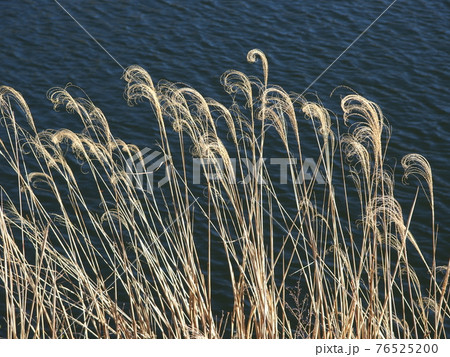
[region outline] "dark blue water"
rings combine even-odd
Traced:
[[[61,4],[109,51],[114,60],[106,53],[53,1],[0,1],[0,85],[12,86],[23,94],[29,105],[39,130],[65,127],[76,131],[79,125],[73,116],[54,112],[45,94],[49,88],[71,82],[83,88],[107,117],[114,135],[143,147],[153,145],[158,137],[155,123],[146,105],[129,109],[123,97],[122,67],[137,64],[147,69],[154,80],[165,79],[189,84],[205,95],[221,101],[228,101],[219,81],[220,74],[231,68],[261,76],[260,66],[246,63],[246,54],[250,49],[259,48],[265,52],[269,61],[269,82],[280,85],[287,91],[303,92],[392,2],[383,0],[327,1],[314,0],[241,1],[70,1],[60,0]],[[448,164],[450,157],[450,25],[450,2],[439,0],[398,1],[341,57],[308,91],[317,93],[326,107],[339,111],[339,96],[328,97],[338,85],[346,85],[380,105],[393,128],[389,155],[399,161],[406,153],[417,152],[427,157],[433,167],[436,207],[436,219],[439,225],[440,248],[438,254],[439,264],[446,264],[449,258],[450,230],[447,219],[450,215],[449,201]],[[418,210],[413,229],[419,244],[430,246],[429,212]],[[400,198],[413,197],[415,187],[401,188],[399,184],[396,191]]]

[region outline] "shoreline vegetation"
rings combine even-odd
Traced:
[[[47,94],[56,109],[64,109],[78,116],[85,128],[80,134],[67,129],[37,132],[31,112],[21,94],[7,86],[0,87],[1,126],[0,159],[9,181],[0,183],[0,297],[6,309],[0,325],[7,338],[445,338],[450,314],[448,281],[450,266],[437,263],[438,235],[434,215],[433,179],[429,162],[420,154],[410,154],[401,159],[405,180],[419,185],[405,213],[395,195],[394,170],[385,163],[390,130],[378,105],[353,92],[341,98],[342,118],[337,118],[319,103],[268,83],[268,65],[265,55],[257,49],[248,52],[248,61],[262,64],[263,80],[235,70],[226,71],[220,80],[233,101],[228,107],[186,86],[165,81],[155,84],[143,68],[131,65],[124,73],[126,99],[132,105],[142,101],[150,104],[160,132],[159,149],[167,159],[162,170],[168,174],[168,183],[149,193],[138,188],[125,170],[128,163],[145,168],[145,157],[138,147],[113,136],[103,112],[87,99],[72,96],[73,86],[51,89]],[[287,168],[289,204],[283,198],[277,181],[260,159],[269,155],[267,142],[276,140],[283,155],[294,163]],[[302,139],[304,130],[312,130],[316,140],[317,165],[325,181],[297,180],[305,155]],[[419,195],[426,195],[430,214],[429,245],[427,255],[410,229]],[[206,180],[201,199],[195,197],[188,175],[191,157],[209,159],[205,173],[218,175]],[[214,259],[220,259],[231,301],[230,310],[217,309]],[[249,175],[241,159],[253,163],[254,173]],[[26,118],[26,125],[19,126],[19,116]],[[235,171],[231,166],[231,158],[239,164]],[[197,235],[199,225],[206,229]]]

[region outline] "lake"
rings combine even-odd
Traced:
[[[327,108],[340,113],[339,93],[329,97],[337,86],[347,86],[380,105],[392,129],[388,156],[401,177],[400,158],[411,152],[420,153],[428,159],[433,171],[439,243],[438,264],[447,264],[450,250],[449,205],[448,160],[450,156],[450,45],[450,2],[434,0],[402,1],[320,1],[315,0],[239,1],[224,0],[180,1],[62,1],[58,2],[99,42],[94,41],[56,2],[24,1],[0,1],[0,85],[8,85],[22,93],[31,109],[38,130],[66,128],[76,131],[82,127],[72,115],[53,111],[52,105],[46,98],[47,91],[53,86],[63,86],[70,82],[82,88],[107,117],[114,135],[141,147],[154,147],[159,137],[158,128],[146,103],[130,109],[123,97],[124,84],[122,69],[136,63],[147,70],[155,81],[162,79],[189,84],[204,95],[225,103],[230,100],[220,83],[220,75],[228,69],[236,69],[248,74],[262,76],[260,65],[247,63],[246,56],[249,49],[260,48],[269,60],[269,83],[280,85],[287,91],[316,93]],[[411,228],[418,243],[430,251],[429,210],[417,207]],[[399,179],[395,190],[407,213],[415,193],[415,183],[403,189]],[[0,172],[0,185],[7,187],[12,183]],[[422,195],[419,201],[426,207],[426,200]]]

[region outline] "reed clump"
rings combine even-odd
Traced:
[[[379,106],[354,92],[341,99],[343,121],[334,117],[322,104],[268,83],[268,61],[260,50],[251,50],[247,60],[263,64],[263,81],[232,69],[222,75],[222,84],[233,100],[229,107],[201,94],[193,88],[163,81],[155,85],[147,71],[135,65],[125,70],[126,87],[125,95],[130,104],[148,100],[159,128],[159,150],[165,157],[154,170],[165,173],[165,185],[150,188],[138,185],[130,171],[139,174],[146,165],[145,151],[114,136],[103,113],[89,99],[73,97],[71,87],[50,89],[48,96],[56,108],[64,108],[78,116],[85,128],[80,134],[67,129],[37,132],[31,112],[21,94],[9,87],[0,87],[1,127],[0,154],[4,173],[0,196],[0,282],[4,307],[1,325],[4,336],[11,338],[323,338],[444,338],[450,312],[448,284],[450,265],[439,266],[435,256],[437,245],[432,173],[428,161],[419,154],[408,154],[402,161],[405,181],[415,175],[429,200],[432,254],[425,254],[410,228],[420,187],[405,213],[395,195],[393,170],[385,163],[390,132]],[[200,188],[191,182],[190,163],[193,157],[207,159]],[[302,168],[312,149],[303,144],[306,130],[314,136],[316,168],[307,174]],[[283,177],[276,176],[264,158],[277,156],[288,160]],[[227,310],[221,306],[220,295],[228,295]],[[218,277],[227,284],[216,291]],[[20,125],[16,116],[25,116],[26,125]]]

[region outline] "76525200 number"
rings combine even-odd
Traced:
[[[383,353],[390,354],[388,353],[411,354],[413,353],[418,354],[422,353],[429,354],[429,353],[436,354],[438,351],[438,344],[431,344],[411,343],[405,344],[389,343],[387,344],[377,344],[377,353]]]

